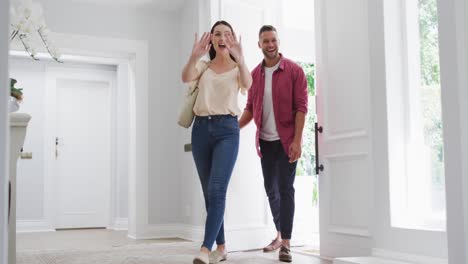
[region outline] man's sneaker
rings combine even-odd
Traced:
[[[209,264],[209,255],[206,253],[199,252],[201,253],[196,257],[194,258],[193,263],[194,264]]]
[[[227,253],[226,251],[222,252],[218,251],[219,250],[215,250],[211,252],[209,256],[209,263],[212,264],[218,263],[222,261],[226,261],[227,259]]]
[[[279,260],[283,262],[292,262],[292,256],[289,248],[285,247],[286,246],[281,246],[281,248],[279,252]]]
[[[280,240],[276,239],[274,240],[267,246],[263,248],[263,252],[269,252],[274,251],[281,247],[282,243]]]

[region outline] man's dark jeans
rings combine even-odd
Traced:
[[[268,197],[273,218],[277,231],[280,231],[283,239],[291,239],[293,225],[295,206],[294,194],[295,195],[294,183],[297,165],[297,161],[293,163],[289,163],[289,158],[282,145],[280,140],[274,141],[268,141],[260,140],[260,149],[263,157],[261,161],[263,173],[265,190]]]

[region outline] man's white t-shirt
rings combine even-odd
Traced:
[[[274,112],[273,108],[272,87],[272,78],[273,72],[279,68],[280,61],[275,66],[271,67],[264,67],[265,73],[265,85],[263,101],[262,125],[260,133],[260,139],[267,141],[274,141],[280,139],[277,129],[276,125]]]

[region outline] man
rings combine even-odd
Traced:
[[[276,29],[272,26],[266,25],[259,30],[259,40],[258,44],[264,55],[264,59],[252,72],[253,83],[248,95],[247,105],[239,121],[239,126],[244,128],[253,118],[257,127],[256,140],[256,147],[261,160],[265,190],[267,194],[277,233],[276,237],[269,245],[264,248],[264,252],[269,252],[281,248],[279,252],[279,261],[292,262],[292,257],[290,251],[290,242],[293,224],[295,206],[294,197],[294,183],[297,161],[301,155],[301,142],[308,100],[307,93],[307,83],[305,75],[301,67],[292,61],[286,58],[278,51],[279,41]]]

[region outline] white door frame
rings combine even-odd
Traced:
[[[468,185],[466,181],[468,174],[468,126],[466,122],[468,104],[466,100],[468,96],[466,89],[468,82],[467,74],[468,68],[468,17],[468,5],[466,0],[438,0],[440,64],[442,103],[445,167],[447,224],[448,254],[449,263],[468,264]]]
[[[118,74],[128,74],[128,81],[127,85],[129,92],[128,96],[130,109],[129,132],[129,175],[128,236],[134,239],[142,238],[148,227],[148,133],[148,41],[107,38],[82,35],[55,33],[51,35],[64,54],[61,59],[65,62],[84,62],[98,64],[117,65]],[[46,217],[50,217],[51,208],[44,207]],[[14,46],[10,49],[22,53],[21,47]],[[47,181],[44,188],[50,188]]]
[[[117,130],[116,126],[119,118],[116,113],[117,101],[116,95],[117,84],[116,86],[117,70],[114,78],[110,80],[108,76],[101,76],[98,74],[89,74],[95,69],[86,69],[86,73],[77,72],[74,68],[65,68],[60,65],[48,65],[45,72],[46,80],[44,105],[46,109],[44,135],[44,158],[45,162],[44,171],[45,184],[46,191],[44,192],[45,198],[45,204],[44,204],[46,220],[51,229],[57,229],[57,222],[56,222],[58,210],[57,181],[56,160],[54,157],[55,147],[55,139],[57,128],[57,120],[56,116],[57,110],[57,87],[56,80],[59,78],[66,78],[81,79],[84,75],[88,79],[95,81],[109,81],[110,122],[110,150],[109,179],[108,208],[106,215],[106,228],[112,228],[113,220],[118,213],[113,210],[116,206],[116,197],[119,189],[116,185],[117,176],[116,159],[117,153],[116,138]],[[96,61],[101,60],[96,57]],[[99,72],[104,70],[97,69]]]
[[[4,104],[0,104],[0,184],[0,263],[8,263],[8,190],[8,168],[9,152],[8,141],[9,127],[7,101],[9,97],[9,91],[7,83],[8,77],[8,52],[9,20],[9,0],[0,1],[0,36],[0,64],[0,101],[5,102]]]

